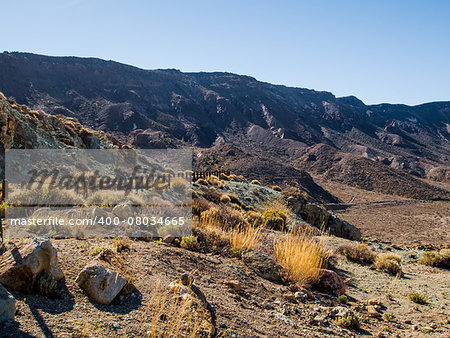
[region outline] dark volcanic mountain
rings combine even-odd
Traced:
[[[89,127],[113,133],[120,141],[136,147],[155,147],[192,145],[206,148],[219,143],[229,143],[245,149],[249,153],[301,169],[323,174],[330,170],[335,171],[341,153],[352,158],[337,168],[342,173],[330,175],[345,182],[357,163],[359,176],[364,176],[361,167],[382,172],[382,179],[389,181],[399,171],[421,177],[430,177],[441,180],[449,179],[450,149],[450,102],[437,102],[414,106],[384,104],[367,106],[355,97],[337,98],[330,93],[298,88],[293,88],[260,82],[251,77],[225,73],[185,73],[175,70],[145,70],[114,62],[90,58],[52,57],[23,53],[2,53],[0,57],[0,90],[17,101],[53,114],[60,114],[76,118]],[[326,161],[315,161],[331,151],[334,155]],[[372,162],[367,166],[359,164],[359,157]],[[407,193],[391,192],[412,197],[407,188],[401,189]],[[425,196],[443,197],[440,193]]]

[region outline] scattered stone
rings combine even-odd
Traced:
[[[337,306],[332,308],[329,310],[329,316],[332,318],[342,317],[343,318],[347,317],[350,313],[350,311],[348,308],[341,306]]]
[[[126,219],[133,216],[133,211],[131,206],[127,204],[119,204],[114,207],[112,211],[114,215],[120,218],[121,219]]]
[[[93,217],[102,218],[109,217],[111,216],[109,212],[103,208],[99,207],[96,207],[92,209],[92,213],[91,211]]]
[[[44,270],[56,280],[62,279],[64,275],[58,264],[57,255],[57,251],[48,239],[40,238],[36,238],[29,244],[20,244],[11,248],[1,256],[3,261],[0,267],[0,284],[15,290],[26,293],[32,293],[36,279],[39,275]]]
[[[375,307],[376,306],[369,305],[367,308],[368,315],[372,317],[379,317],[380,315],[380,314]]]
[[[431,327],[423,327],[421,330],[422,332],[427,333],[433,332],[435,330]]]
[[[281,276],[281,268],[273,259],[266,255],[261,253],[252,251],[247,252],[243,253],[242,258],[245,264],[253,270],[257,275],[270,281],[279,283],[282,281]]]
[[[376,305],[381,306],[382,304],[382,302],[377,299],[372,299],[368,300],[368,305]]]
[[[406,324],[412,324],[412,321],[409,319],[408,319],[403,322]]]
[[[120,293],[127,283],[127,280],[105,263],[98,260],[95,260],[87,265],[80,273],[76,279],[76,283],[85,291],[88,296],[98,303],[107,305],[111,303],[118,294]]]
[[[174,244],[176,239],[178,238],[173,235],[169,234],[170,235],[166,235],[162,240],[163,243],[170,245]]]
[[[412,329],[415,330],[419,329],[418,328],[418,325],[416,324],[414,325],[412,325]]]
[[[0,286],[0,323],[2,323],[6,321],[13,320],[16,312],[16,301],[14,297],[1,285]]]
[[[320,272],[319,279],[313,286],[315,289],[322,292],[338,294],[345,294],[345,285],[344,283],[337,273],[331,270],[321,269]]]
[[[223,284],[235,291],[238,291],[242,290],[242,285],[239,281],[233,280],[229,280],[231,281],[224,281]]]
[[[292,320],[281,313],[276,312],[274,316],[276,319],[286,323],[294,327],[295,327],[295,323]]]

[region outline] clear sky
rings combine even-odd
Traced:
[[[389,0],[332,0],[328,1],[202,0],[166,1],[104,0],[0,0],[1,22],[0,49],[10,51],[24,51],[50,55],[91,56],[118,61],[147,69],[174,68],[184,71],[226,71],[254,76],[259,80],[279,84],[330,91],[337,96],[355,95],[368,104],[382,102],[416,104],[431,101],[450,100],[450,0]]]

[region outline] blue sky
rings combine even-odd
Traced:
[[[147,69],[164,68],[175,68],[185,71],[226,71],[254,76],[259,80],[279,84],[330,91],[337,96],[355,95],[368,104],[385,102],[412,104],[450,99],[450,1],[378,0],[291,1],[237,0],[184,1],[42,0],[38,1],[0,0],[2,16],[0,42],[0,49],[10,51],[24,51],[50,55],[91,56],[114,60]]]

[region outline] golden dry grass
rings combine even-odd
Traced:
[[[195,303],[193,297],[173,297],[163,290],[158,282],[150,300],[141,317],[140,323],[137,330],[138,336],[156,337],[160,338],[164,337],[197,337],[203,335],[207,336],[211,328],[211,325],[204,314]]]
[[[320,269],[326,265],[329,255],[328,251],[321,242],[311,237],[305,232],[301,233],[289,233],[276,239],[274,243],[274,249],[276,261],[285,271],[287,279],[294,282],[300,286],[304,286],[310,284],[319,279]]]
[[[247,227],[235,229],[230,231],[230,243],[234,251],[239,252],[253,250],[258,242],[261,236],[261,228],[256,228],[252,226],[247,226]]]

